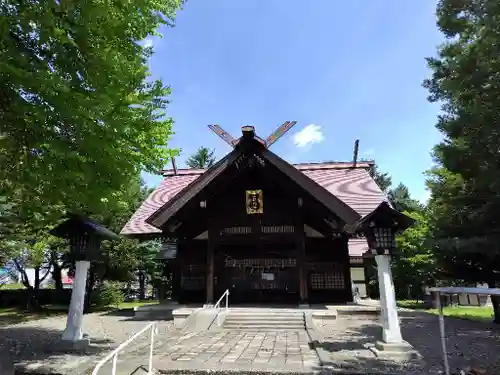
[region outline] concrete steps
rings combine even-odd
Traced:
[[[223,326],[224,329],[233,330],[258,331],[300,331],[305,329],[305,324],[304,313],[300,311],[272,310],[230,310],[224,321]]]

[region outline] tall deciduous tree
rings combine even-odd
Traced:
[[[430,172],[429,184],[431,191],[430,203],[433,208],[433,226],[442,263],[452,276],[470,281],[483,281],[495,287],[500,281],[500,178],[499,146],[500,142],[500,44],[500,2],[488,0],[440,0],[437,7],[438,26],[448,41],[438,48],[438,57],[427,59],[433,72],[432,77],[423,83],[430,93],[430,101],[443,103],[437,126],[445,140],[435,147],[434,154],[437,166]],[[492,298],[495,311],[495,321],[500,323],[500,305],[497,298]]]
[[[172,25],[176,10],[183,0],[148,0],[103,2],[98,0],[82,1],[66,0],[45,2],[4,0],[0,4],[0,28],[2,39],[0,46],[0,171],[0,184],[26,192],[35,190],[37,194],[27,194],[21,203],[32,207],[38,198],[48,205],[63,203],[68,209],[76,210],[84,208],[95,212],[102,199],[117,191],[141,170],[154,171],[161,169],[174,152],[167,148],[172,131],[172,120],[166,116],[167,98],[171,90],[159,80],[150,80],[147,63],[153,48],[144,46],[139,42],[155,32],[160,25]]]
[[[211,167],[215,162],[216,159],[214,155],[215,151],[202,146],[192,155],[188,159],[186,162],[189,168],[193,168],[202,169]]]

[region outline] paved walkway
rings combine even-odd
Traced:
[[[25,372],[33,371],[37,373],[52,373],[76,375],[83,371],[93,368],[94,362],[106,355],[113,349],[149,323],[149,321],[134,319],[132,313],[120,312],[110,312],[106,313],[84,314],[83,321],[84,332],[88,334],[91,341],[90,345],[85,352],[61,352],[52,350],[55,343],[59,340],[66,323],[66,316],[55,316],[43,319],[33,320],[11,325],[0,326],[0,358],[7,355]],[[157,326],[161,337],[167,337],[173,333],[173,325],[171,321],[158,321]],[[149,334],[141,336],[133,345],[126,349],[126,353],[141,348],[149,343]]]
[[[369,369],[373,372],[386,373],[390,371],[408,374],[443,374],[443,363],[439,332],[438,319],[436,315],[424,312],[407,310],[400,310],[401,327],[403,338],[413,346],[423,357],[423,361],[399,362],[382,361],[374,356],[372,352],[366,349],[366,344],[372,343],[381,338],[381,331],[377,317],[369,316],[346,317],[319,326],[318,331],[324,336],[320,346],[330,353],[332,365],[346,369]],[[463,369],[469,366],[476,366],[485,368],[488,374],[500,374],[500,330],[495,324],[451,318],[445,318],[446,333],[448,348],[448,358],[452,372],[457,373],[459,369]]]
[[[219,331],[217,332],[204,332],[179,338],[174,344],[170,339],[155,350],[155,367],[159,369],[195,369],[202,370],[228,368],[234,371],[239,370],[255,370],[260,368],[268,371],[291,370],[298,372],[316,369],[321,365],[315,351],[309,347],[309,338],[306,331],[298,332],[253,332],[231,331]]]

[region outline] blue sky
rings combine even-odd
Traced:
[[[426,101],[427,91],[420,86],[429,73],[424,57],[435,55],[437,46],[443,40],[435,25],[435,1],[365,0],[338,1],[332,0],[299,1],[295,0],[189,0],[178,14],[176,27],[160,29],[164,38],[152,37],[145,42],[153,45],[155,53],[149,64],[153,77],[159,77],[173,88],[169,113],[175,120],[175,133],[170,146],[183,149],[177,162],[179,167],[184,167],[186,158],[201,145],[215,149],[219,158],[231,149],[207,128],[207,124],[217,123],[234,136],[239,136],[241,125],[254,125],[258,134],[264,138],[286,120],[296,120],[298,124],[271,149],[290,162],[352,160],[354,140],[360,139],[360,157],[375,159],[381,170],[391,173],[394,183],[405,182],[414,197],[425,201],[426,195],[423,172],[431,166],[430,149],[442,138],[434,127],[439,107]],[[161,177],[146,175],[146,181],[151,187],[161,181]]]

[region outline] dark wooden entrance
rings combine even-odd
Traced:
[[[217,280],[216,291],[219,296],[227,289],[231,290],[231,303],[254,303],[258,304],[267,303],[297,303],[299,299],[299,276],[294,249],[290,244],[262,244],[258,247],[241,245],[237,246],[221,245],[216,251],[217,264],[216,268]]]

